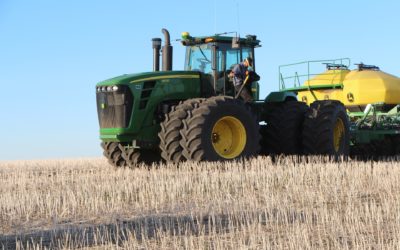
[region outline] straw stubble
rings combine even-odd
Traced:
[[[0,247],[49,248],[59,247],[66,248],[85,247],[163,249],[179,248],[194,249],[242,249],[356,248],[397,247],[400,242],[400,169],[397,161],[373,162],[332,162],[323,158],[302,159],[294,158],[281,158],[274,162],[269,158],[260,157],[246,161],[209,163],[183,163],[178,166],[161,164],[149,168],[144,166],[136,169],[114,169],[102,159],[88,159],[55,161],[17,161],[0,163]]]

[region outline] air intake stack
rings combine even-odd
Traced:
[[[153,71],[159,71],[160,65],[160,55],[161,43],[161,39],[159,38],[154,38],[152,39],[153,57]]]

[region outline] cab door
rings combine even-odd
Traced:
[[[253,49],[248,47],[236,48],[232,48],[230,44],[220,44],[216,53],[216,69],[217,73],[216,74],[217,78],[216,90],[217,94],[221,94],[231,96],[235,96],[235,94],[233,82],[233,78],[231,73],[235,65],[239,64],[244,58],[249,57],[253,57]]]

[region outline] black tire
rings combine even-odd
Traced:
[[[161,161],[161,158],[159,153],[152,150],[146,149],[128,148],[130,149],[125,149],[124,152],[123,156],[126,162],[128,167],[134,168],[140,166],[140,164],[150,165],[153,163]]]
[[[160,124],[161,130],[158,135],[160,139],[160,144],[161,156],[165,161],[170,162],[178,163],[178,162],[186,160],[186,158],[182,156],[182,146],[180,145],[181,137],[180,131],[183,127],[183,120],[187,118],[188,112],[199,106],[199,105],[204,99],[196,98],[198,99],[189,99],[172,108],[172,109],[169,113],[165,115],[165,120]]]
[[[198,108],[188,111],[188,118],[183,121],[184,127],[181,131],[182,138],[181,143],[184,157],[188,160],[197,161],[213,161],[228,160],[243,157],[248,157],[257,154],[259,150],[259,143],[260,139],[258,122],[255,116],[247,105],[243,101],[225,96],[215,96],[204,101]]]
[[[117,167],[124,167],[126,166],[126,162],[123,156],[123,153],[121,149],[121,145],[119,143],[115,142],[103,142],[102,141],[101,146],[103,149],[103,155],[107,158],[109,163],[114,166]]]
[[[340,156],[349,156],[350,146],[349,119],[344,106],[341,102],[333,100],[325,100],[323,101],[315,101],[310,107],[305,116],[302,136],[304,153],[308,155],[325,155],[334,156],[336,159]],[[335,133],[335,127],[339,131]],[[337,143],[335,146],[335,134]]]
[[[267,124],[261,132],[262,136],[261,144],[263,153],[275,155],[280,154],[288,155],[301,154],[302,152],[302,131],[305,113],[308,111],[308,107],[304,102],[289,101],[281,103],[270,104],[266,112],[265,120]]]

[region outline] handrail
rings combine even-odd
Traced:
[[[321,60],[317,60],[305,61],[296,63],[281,65],[278,67],[279,71],[279,89],[281,90],[285,90],[286,88],[285,80],[292,79],[293,79],[294,83],[293,86],[296,87],[300,87],[301,85],[300,81],[300,77],[306,77],[308,86],[309,86],[310,82],[310,78],[320,74],[312,73],[310,71],[310,66],[314,65],[318,63],[325,64],[329,63],[332,64],[344,65],[345,67],[349,68],[351,64],[351,62],[350,58],[341,58],[337,59]],[[296,66],[298,66],[301,65],[307,66],[307,73],[305,74],[300,74],[296,71],[295,70],[294,75],[286,76],[283,75],[282,70],[284,68],[288,68]]]

